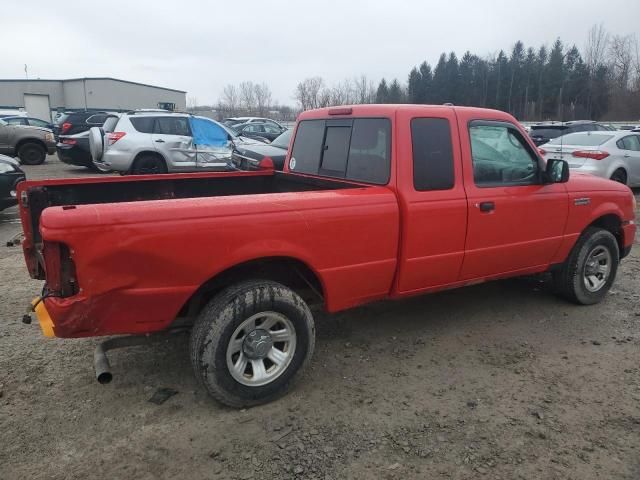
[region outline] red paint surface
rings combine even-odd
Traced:
[[[517,123],[509,114],[491,110],[442,106],[354,106],[349,117],[386,117],[392,121],[392,171],[388,185],[338,190],[163,200],[80,206],[69,210],[54,206],[44,211],[39,224],[44,241],[68,244],[74,261],[80,292],[70,298],[46,298],[57,336],[69,337],[152,332],[167,328],[188,299],[203,283],[236,264],[265,257],[290,257],[304,262],[320,278],[328,310],[334,312],[380,298],[396,298],[487,280],[543,271],[565,259],[581,232],[591,223],[604,215],[615,215],[624,223],[634,219],[631,191],[623,185],[590,176],[574,174],[566,184],[486,188],[477,188],[473,181],[468,124],[470,120],[497,120]],[[414,190],[410,120],[421,117],[449,118],[452,126],[456,183],[452,190],[421,192]],[[26,238],[24,246],[28,264],[34,261],[28,210],[20,208]],[[71,179],[21,183],[19,191],[38,185],[84,183],[96,179]],[[299,119],[330,118],[327,108],[303,113]],[[624,246],[632,245],[636,228],[634,224],[624,226]],[[486,200],[495,202],[495,211],[483,214],[475,205]],[[273,175],[269,172],[218,174],[193,174],[189,176],[232,175]],[[590,205],[575,206],[574,198],[590,197]],[[118,182],[126,179],[113,176],[100,181]],[[185,174],[161,177],[187,178]],[[148,176],[144,180],[153,181],[159,177]]]

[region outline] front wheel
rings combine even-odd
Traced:
[[[605,297],[615,279],[619,261],[619,248],[616,238],[607,230],[591,227],[582,234],[560,271],[554,273],[554,281],[557,292],[574,303],[585,305],[598,303]]]
[[[44,148],[39,144],[35,143],[25,143],[20,147],[18,151],[18,155],[20,162],[24,165],[39,165],[44,163],[46,156],[46,152]]]
[[[269,402],[285,394],[294,379],[308,363],[313,353],[315,342],[315,329],[312,315],[306,303],[292,290],[278,283],[264,280],[244,282],[228,288],[214,297],[201,312],[192,331],[190,344],[191,360],[195,375],[213,397],[224,404],[233,407],[247,407]]]

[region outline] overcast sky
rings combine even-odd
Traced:
[[[640,33],[640,0],[539,0],[524,2],[513,0],[462,1],[458,0],[421,1],[417,0],[325,0],[311,2],[307,0],[175,1],[110,0],[106,2],[33,0],[2,0],[2,26],[3,40],[0,44],[0,78],[25,78],[24,63],[28,64],[29,78],[66,78],[90,76],[107,76],[185,90],[201,104],[211,104],[217,100],[224,85],[248,80],[270,84],[275,101],[293,105],[292,93],[298,81],[311,76],[322,76],[329,84],[364,73],[377,83],[381,77],[398,78],[404,82],[411,67],[426,60],[433,65],[442,51],[455,51],[460,57],[467,49],[482,55],[510,48],[518,38],[528,46],[550,45],[558,36],[567,44],[583,46],[589,26],[602,22],[609,32],[619,34]]]

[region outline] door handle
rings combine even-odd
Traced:
[[[624,158],[629,158],[632,156],[630,154],[626,154],[625,153]]]
[[[154,141],[157,143],[165,143],[165,141],[161,139],[158,139]]]
[[[486,213],[495,210],[495,203],[492,201],[485,201],[475,205],[480,209],[481,212],[485,212]]]

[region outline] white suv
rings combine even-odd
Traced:
[[[92,128],[89,135],[91,152],[95,166],[101,170],[113,170],[121,173],[146,174],[181,172],[234,170],[231,160],[233,150],[237,144],[253,144],[262,142],[239,136],[223,125],[210,119],[181,113],[172,113],[160,111],[136,111],[122,114],[111,132],[98,128]]]

